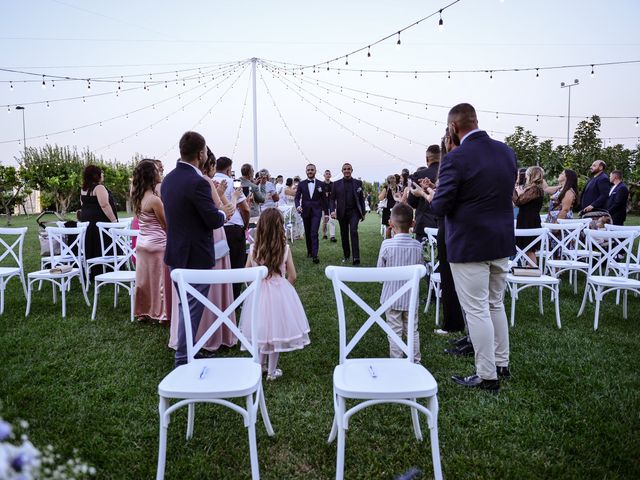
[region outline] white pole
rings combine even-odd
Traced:
[[[253,99],[253,127],[254,161],[254,167],[255,171],[259,171],[258,160],[258,146],[257,123],[257,104],[256,81],[256,64],[257,58],[251,58],[252,66],[252,77]]]

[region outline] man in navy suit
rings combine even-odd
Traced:
[[[587,213],[593,210],[602,210],[606,209],[609,193],[611,186],[608,176],[604,171],[606,167],[605,161],[597,160],[592,163],[590,169],[592,177],[586,185],[581,197],[581,209],[583,213]]]
[[[316,166],[309,163],[306,167],[307,178],[299,183],[296,191],[295,200],[295,206],[302,217],[304,226],[306,246],[307,248],[307,257],[313,258],[314,263],[319,263],[318,252],[319,247],[318,232],[323,213],[325,209],[325,203],[324,182],[317,181],[315,177],[316,171]]]
[[[615,225],[623,225],[625,220],[626,220],[629,191],[626,185],[623,181],[622,172],[619,170],[615,170],[611,172],[609,179],[613,186],[610,190],[608,198],[607,209],[612,219],[612,223]]]
[[[366,212],[363,188],[360,180],[352,178],[352,165],[346,162],[342,167],[343,178],[334,182],[331,197],[331,214],[333,218],[337,218],[339,223],[343,253],[344,254],[343,263],[348,261],[351,253],[353,254],[353,265],[360,265],[360,258],[358,228],[358,223],[364,220]],[[351,240],[351,247],[348,241]]]
[[[463,103],[451,108],[448,117],[449,132],[455,144],[460,139],[460,146],[446,155],[440,166],[439,183],[431,204],[434,213],[445,216],[447,258],[450,264],[461,306],[465,312],[470,337],[475,350],[476,374],[467,377],[455,376],[451,379],[462,386],[499,391],[499,378],[509,378],[509,338],[507,321],[503,301],[509,257],[515,254],[512,196],[517,170],[515,152],[504,143],[491,139],[485,131],[479,130],[475,109],[469,104]]]
[[[225,206],[225,211],[218,210],[212,199],[211,182],[204,178],[200,170],[207,158],[207,148],[205,140],[200,134],[188,131],[181,137],[179,144],[181,157],[174,170],[167,175],[162,183],[161,190],[167,226],[167,240],[164,261],[170,268],[209,269],[215,265],[213,230],[224,225],[226,218],[232,214],[233,207]],[[175,356],[175,365],[179,366],[187,362],[186,351],[186,338],[182,308],[179,309],[178,345]],[[197,333],[204,306],[192,297],[189,304],[193,336]],[[194,285],[199,292],[207,297],[209,285]]]

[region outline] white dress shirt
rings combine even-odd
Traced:
[[[315,190],[315,180],[307,179],[308,180],[308,184],[309,194],[310,198],[312,198]]]
[[[227,185],[225,192],[225,196],[230,202],[234,191],[232,178],[220,172],[216,172],[213,178],[219,182],[226,179]],[[240,210],[236,208],[234,213],[225,225],[236,225],[244,227],[244,222],[240,213]],[[242,193],[237,202],[238,205],[246,200],[244,193]]]

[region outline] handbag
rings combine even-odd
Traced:
[[[222,239],[215,242],[214,247],[215,260],[218,260],[229,254],[230,249],[226,240],[227,239]]]

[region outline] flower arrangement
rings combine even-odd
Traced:
[[[22,420],[18,422],[18,428],[14,428],[11,424],[5,421],[0,416],[0,480],[71,479],[82,479],[94,476],[96,472],[95,468],[83,463],[78,457],[63,461],[60,455],[56,453],[53,446],[47,445],[41,452],[30,442],[26,432],[29,426],[27,421]]]

